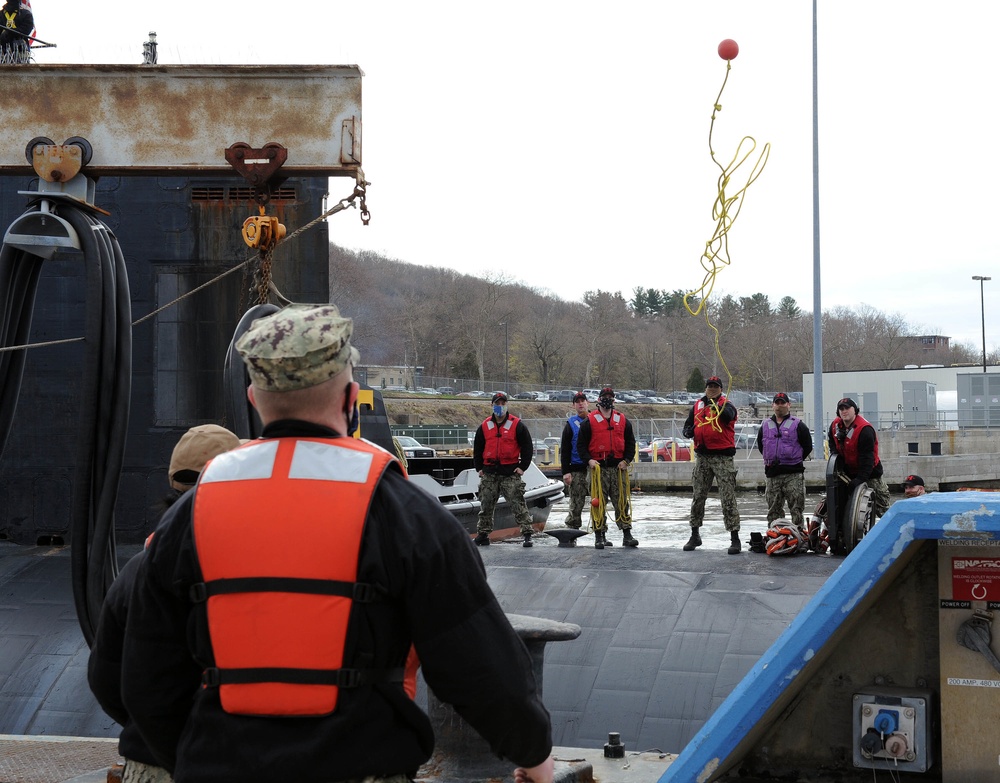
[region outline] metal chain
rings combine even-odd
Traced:
[[[260,258],[260,263],[255,271],[257,299],[256,304],[262,305],[267,303],[271,281],[272,263],[272,259],[275,245],[271,245],[262,253],[257,256]]]

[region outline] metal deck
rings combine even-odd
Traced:
[[[687,554],[677,549],[595,549],[586,545],[562,549],[548,536],[536,536],[537,546],[527,550],[515,543],[501,543],[480,549],[492,585],[505,611],[577,623],[584,629],[578,640],[550,644],[545,655],[544,699],[553,717],[555,742],[563,758],[586,754],[589,761],[599,759],[609,731],[620,732],[628,754],[654,749],[675,754],[685,746],[843,560],[812,555],[777,558],[745,552],[735,556],[705,548]],[[26,547],[0,541],[0,735],[30,735],[35,738],[116,738],[119,727],[99,709],[86,684],[87,650],[72,607],[69,548]],[[657,779],[671,759],[654,752],[645,780]],[[85,753],[75,768],[62,768],[58,774],[80,775],[96,769]],[[17,744],[0,744],[0,758],[9,757]],[[115,745],[108,742],[106,749],[109,764],[116,759]],[[120,547],[123,563],[138,547]],[[5,777],[0,766],[0,781],[28,781],[28,777]]]

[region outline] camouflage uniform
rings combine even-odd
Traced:
[[[519,525],[521,534],[532,533],[532,519],[527,509],[524,497],[524,481],[518,474],[507,476],[486,473],[480,478],[478,495],[481,505],[476,532],[489,534],[493,529],[494,510],[498,500],[501,495],[507,500],[507,504]]]
[[[126,758],[122,775],[122,783],[173,783],[173,779],[166,769]]]
[[[788,473],[768,477],[766,481],[766,490],[765,497],[768,505],[767,522],[771,522],[784,517],[784,504],[787,503],[792,523],[804,530],[805,485],[804,473]]]
[[[867,480],[866,484],[873,490],[874,516],[878,518],[885,514],[889,507],[890,503],[890,496],[887,484],[882,477],[878,477]]]
[[[605,509],[601,519],[594,522],[594,530],[607,530],[607,516],[606,505],[612,505],[615,510],[615,521],[619,531],[632,526],[631,508],[628,502],[621,503],[619,488],[619,474],[622,474],[622,483],[630,480],[627,469],[623,471],[613,467],[602,467],[600,473],[602,492],[605,502]]]
[[[690,526],[696,530],[703,525],[705,504],[714,477],[718,486],[721,501],[725,529],[731,532],[740,530],[740,517],[736,496],[736,480],[737,470],[733,456],[697,454],[692,478],[693,496],[690,517]]]
[[[575,471],[571,473],[572,479],[568,489],[569,503],[569,510],[565,522],[567,527],[578,529],[582,527],[582,512],[586,504],[586,500],[590,491],[590,471]]]

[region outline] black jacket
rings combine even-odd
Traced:
[[[222,710],[216,689],[200,687],[202,668],[214,664],[203,607],[192,608],[188,588],[201,580],[194,547],[191,514],[196,488],[167,511],[139,569],[129,611],[122,666],[122,693],[125,706],[160,763],[172,772],[177,783],[210,780],[214,783],[270,783],[290,780],[313,783],[412,773],[431,756],[434,737],[427,717],[396,683],[341,689],[336,712],[330,716],[287,719],[230,715]],[[353,605],[344,665],[368,668],[402,667],[412,642],[420,659],[427,684],[484,736],[497,754],[525,767],[540,764],[551,752],[551,723],[538,694],[527,649],[510,626],[486,581],[485,571],[468,534],[440,502],[390,469],[379,483],[370,505],[359,558],[358,581],[375,584],[384,591],[384,601]],[[266,426],[263,437],[337,437],[335,432],[306,422],[284,421]],[[283,519],[275,519],[275,535],[280,537]],[[295,514],[294,499],[289,499],[288,514]],[[336,509],[331,509],[330,524],[336,524]]]
[[[33,15],[29,9],[19,7],[19,3],[4,5],[0,10],[3,14],[0,18],[0,47],[11,47],[15,46],[25,48],[29,46],[29,36],[34,28]],[[13,14],[12,26],[7,18],[7,14]]]
[[[103,710],[122,727],[119,742],[119,753],[125,758],[157,766],[157,760],[143,740],[136,726],[130,721],[121,696],[122,651],[128,612],[128,600],[134,586],[137,571],[145,553],[142,551],[130,559],[121,569],[118,576],[109,589],[103,604],[88,663],[88,683]]]

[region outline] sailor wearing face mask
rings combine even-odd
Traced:
[[[474,441],[474,466],[480,478],[479,489],[480,510],[475,543],[480,546],[489,545],[495,507],[500,495],[504,496],[520,528],[524,547],[532,547],[532,519],[525,503],[523,474],[530,464],[533,456],[533,443],[527,427],[518,417],[510,415],[507,410],[508,396],[499,390],[492,396],[493,414],[478,427]]]
[[[632,520],[620,491],[620,476],[628,483],[628,468],[636,453],[636,443],[632,425],[622,413],[614,409],[615,394],[611,387],[604,387],[599,394],[598,409],[590,413],[587,420],[581,424],[577,442],[577,451],[582,460],[586,461],[591,469],[600,467],[602,493],[606,502],[614,506],[616,524],[623,534],[623,546],[636,548],[638,542],[631,533]],[[605,509],[604,518],[595,523],[595,544],[599,549],[612,544],[606,540],[607,519]]]

